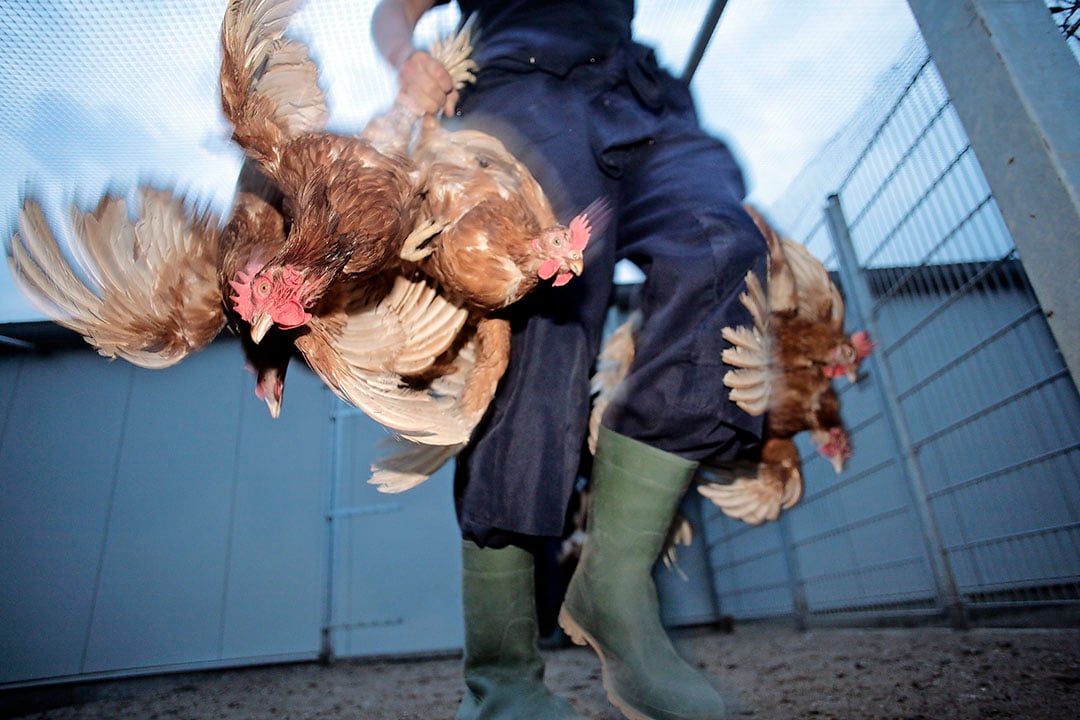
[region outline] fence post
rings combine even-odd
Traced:
[[[782,513],[776,524],[782,553],[787,571],[792,600],[795,628],[800,631],[804,631],[808,628],[809,609],[806,594],[806,586],[802,574],[789,524],[789,516]]]
[[[866,358],[894,447],[895,456],[906,480],[935,584],[939,607],[952,626],[958,628],[966,626],[964,610],[944,547],[940,530],[932,512],[925,483],[903,411],[897,399],[896,386],[883,350]],[[877,329],[874,306],[868,284],[861,270],[839,196],[835,193],[828,196],[826,208],[826,222],[835,250],[845,297],[845,314],[852,326],[864,329],[880,342],[881,336]]]
[[[336,534],[339,528],[335,518],[338,499],[338,489],[341,478],[341,452],[344,440],[344,417],[341,404],[332,394],[328,393],[330,405],[329,472],[330,476],[325,517],[326,523],[325,576],[324,589],[323,620],[321,634],[320,661],[327,665],[335,660],[335,652],[333,632],[335,623],[335,607],[334,603],[336,563]]]

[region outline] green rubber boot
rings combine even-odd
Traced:
[[[534,558],[529,552],[512,546],[501,549],[483,549],[471,542],[463,541],[463,595],[465,627],[464,677],[467,688],[457,715],[457,720],[584,720],[567,701],[553,694],[543,682],[544,669],[538,648],[536,611],[534,589]]]
[[[632,720],[713,720],[726,717],[724,700],[708,680],[678,655],[660,622],[659,602],[651,570],[665,542],[674,513],[696,470],[697,464],[601,427],[593,469],[586,542],[577,568],[569,586],[558,621],[575,643],[591,645],[601,659],[603,683],[610,701]]]

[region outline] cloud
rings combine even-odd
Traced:
[[[731,0],[692,84],[705,124],[726,137],[744,163],[751,193],[764,204],[777,198],[801,169],[852,116],[882,73],[889,68],[917,27],[904,0],[877,0],[865,3],[852,3],[847,0],[819,0],[813,3],[759,2],[752,0]]]
[[[0,157],[5,182],[0,183],[0,226],[9,237],[16,224],[19,205],[28,190],[51,206],[50,218],[65,219],[62,208],[73,202],[91,208],[104,193],[129,194],[141,183],[174,189],[209,203],[219,214],[227,209],[242,156],[228,140],[229,130],[221,116],[216,84],[221,3],[192,4],[180,17],[163,3],[119,3],[92,5],[32,4],[17,12],[5,5],[0,11],[0,21],[5,27],[5,62],[0,68]],[[15,290],[6,262],[0,273],[0,322],[43,319]]]

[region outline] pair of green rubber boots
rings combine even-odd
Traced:
[[[724,701],[711,684],[676,653],[660,622],[659,603],[650,571],[664,544],[672,517],[698,465],[601,427],[592,480],[587,539],[558,620],[574,642],[591,645],[600,657],[604,686],[612,703],[630,720],[715,720],[726,716]],[[514,547],[494,550],[463,543],[463,580],[466,634],[464,676],[467,688],[457,720],[583,720],[568,701],[549,692],[543,681],[544,667],[537,648],[533,558],[527,551]]]

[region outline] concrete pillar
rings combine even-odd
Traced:
[[[911,8],[1000,209],[1075,384],[1080,376],[1080,68],[1042,0],[907,0]]]

